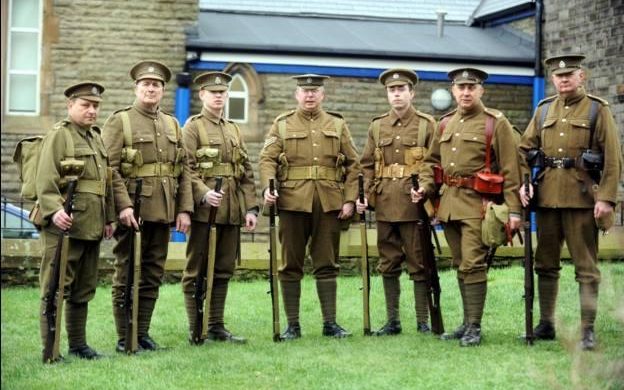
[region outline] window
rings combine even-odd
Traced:
[[[234,76],[230,86],[228,102],[226,106],[226,117],[236,122],[245,123],[248,121],[248,110],[249,94],[247,85],[242,77],[238,74]]]
[[[41,40],[42,6],[41,0],[13,0],[9,2],[7,68],[8,68],[6,88],[7,103],[6,108],[7,114],[18,115],[37,115],[39,111],[39,72],[41,57]]]

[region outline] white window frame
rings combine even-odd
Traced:
[[[40,112],[40,91],[41,75],[40,71],[42,58],[41,52],[42,44],[43,2],[43,0],[38,0],[38,19],[37,28],[12,27],[12,16],[13,4],[19,0],[10,0],[8,5],[7,26],[7,50],[6,65],[7,67],[5,93],[5,112],[7,115],[24,116],[37,116]],[[11,70],[12,56],[12,34],[15,32],[37,33],[37,56],[36,69],[31,71],[19,70]],[[18,111],[11,111],[10,108],[11,75],[34,75],[36,79],[35,86],[35,104],[34,111],[30,112]]]
[[[233,91],[230,89],[228,93],[228,101],[225,108],[225,114],[227,118],[235,122],[240,123],[247,123],[249,119],[249,89],[247,84],[244,78],[239,74],[235,74],[230,84],[231,86],[235,80],[240,80],[243,87],[243,91]],[[238,119],[231,119],[229,115],[229,103],[231,98],[242,98],[244,102],[244,117],[242,120]]]

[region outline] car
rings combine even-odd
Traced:
[[[0,218],[1,216],[0,226],[1,238],[20,239],[36,239],[40,236],[39,232],[29,219],[29,212],[23,209],[3,200],[1,204]]]

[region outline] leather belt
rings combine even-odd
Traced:
[[[447,185],[447,186],[458,187],[468,188],[473,189],[474,187],[474,177],[469,177],[453,176],[443,175],[443,183]]]
[[[409,166],[400,164],[396,163],[398,164],[393,164],[382,167],[381,178],[401,178],[410,176],[414,170]]]
[[[576,158],[561,157],[563,158],[549,157],[546,156],[544,160],[544,164],[546,167],[567,169],[572,168],[576,166]]]

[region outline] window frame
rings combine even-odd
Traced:
[[[229,119],[237,123],[249,123],[249,103],[250,99],[249,94],[249,88],[245,79],[239,74],[234,74],[231,83],[230,81],[230,89],[228,92],[228,100],[225,106],[225,116]],[[230,100],[231,98],[243,99],[243,119],[236,119],[230,118]],[[240,80],[244,91],[232,91],[231,86],[234,84],[235,80]]]
[[[41,105],[40,92],[41,94],[41,74],[43,30],[43,0],[36,0],[38,4],[38,14],[37,27],[13,27],[13,11],[14,3],[21,0],[9,0],[8,4],[7,17],[6,44],[7,46],[6,59],[5,101],[4,114],[14,116],[36,116],[40,115]],[[37,45],[36,49],[37,61],[33,70],[12,70],[12,57],[13,53],[12,42],[13,33],[37,33]],[[35,99],[33,111],[11,111],[11,83],[13,75],[18,75],[35,76],[35,88],[34,93]]]

